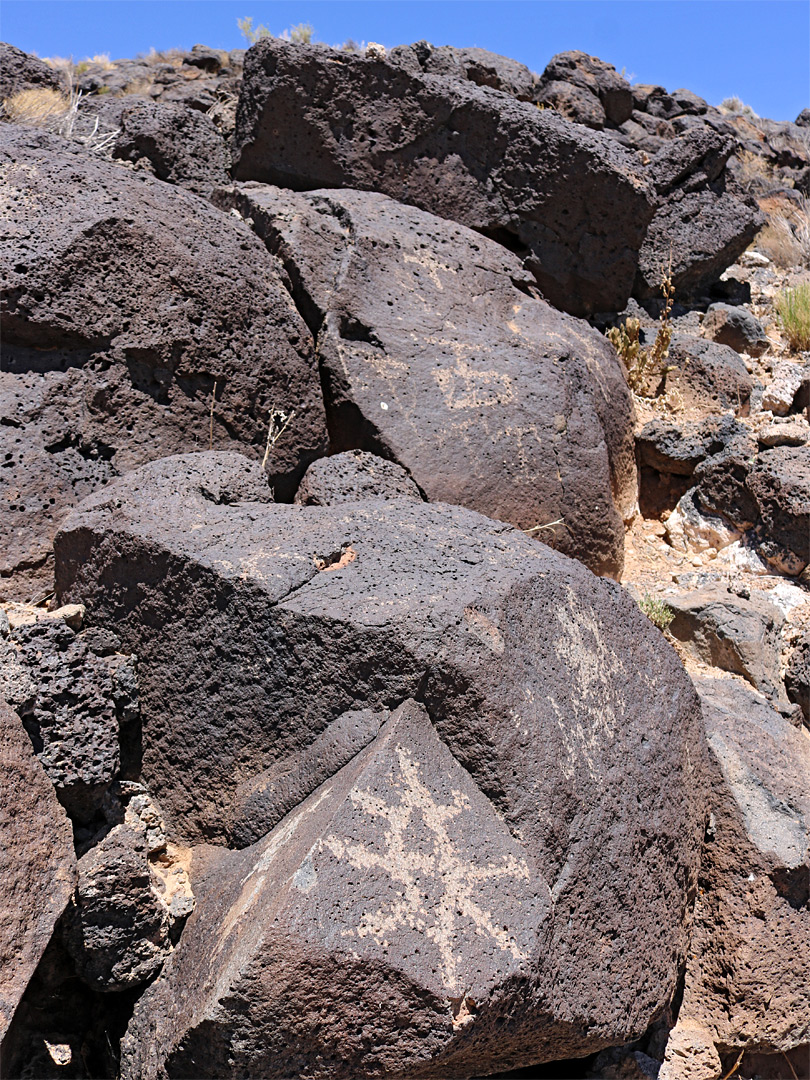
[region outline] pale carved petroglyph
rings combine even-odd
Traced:
[[[458,356],[454,367],[441,369],[434,373],[434,377],[443,395],[447,407],[451,409],[469,409],[509,404],[515,396],[511,378],[507,374],[494,370],[483,370],[475,368],[468,360]]]
[[[420,767],[407,748],[398,743],[395,749],[402,782],[395,786],[400,801],[390,803],[371,792],[354,788],[350,793],[351,801],[368,815],[386,821],[383,851],[362,843],[349,843],[333,833],[322,842],[336,858],[347,860],[357,870],[380,869],[389,875],[399,897],[376,910],[364,912],[356,929],[344,931],[345,936],[372,937],[385,948],[398,932],[415,928],[434,944],[446,989],[467,991],[461,984],[459,966],[462,955],[457,939],[470,933],[489,938],[496,948],[520,962],[528,959],[528,954],[519,948],[512,934],[481,906],[477,898],[483,884],[506,879],[528,881],[531,870],[525,860],[504,854],[499,862],[476,866],[461,854],[450,832],[450,823],[470,808],[468,796],[453,790],[453,802],[440,804],[420,777]],[[412,841],[412,818],[418,813],[432,838],[432,848],[415,846]],[[425,878],[430,879],[429,907],[426,903]]]

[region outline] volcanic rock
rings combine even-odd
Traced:
[[[762,693],[774,698],[779,696],[780,635],[784,620],[782,613],[773,605],[754,596],[744,599],[719,588],[696,590],[684,595],[667,595],[667,603],[675,614],[668,630],[694,655],[711,666],[741,675]]]
[[[522,251],[547,300],[574,314],[623,309],[631,290],[640,246],[653,210],[653,198],[634,157],[618,145],[510,95],[445,76],[418,74],[380,57],[364,57],[265,38],[247,52],[238,110],[234,149],[234,175],[237,180],[255,180],[298,189],[345,187],[375,190],[503,240],[509,246]]]
[[[0,969],[3,975],[0,985],[0,1039],[4,1038],[19,1002],[74,889],[76,873],[72,828],[33,749],[19,718],[5,703],[0,701],[0,770],[3,780],[0,790]]]
[[[810,632],[805,632],[793,649],[788,659],[785,676],[786,691],[789,699],[801,707],[804,718],[805,725],[810,728]]]
[[[761,1053],[786,1052],[810,1044],[810,810],[806,780],[810,767],[807,737],[779,715],[756,692],[733,680],[695,679],[703,707],[709,744],[715,764],[712,814],[706,840],[681,1017],[711,1030],[720,1053],[749,1049]]]
[[[8,43],[0,42],[0,101],[26,89],[39,88],[61,90],[61,79],[58,71],[34,55],[25,52]]]
[[[760,356],[769,348],[770,342],[760,321],[745,309],[721,303],[714,303],[708,309],[702,323],[702,333],[713,341],[727,345],[739,352],[745,352],[753,356]]]
[[[17,576],[17,581],[3,584],[6,595],[27,599],[37,575],[46,584],[51,537],[66,509],[121,471],[165,454],[207,446],[241,447],[260,457],[282,414],[295,416],[268,455],[267,472],[278,498],[291,498],[308,463],[326,450],[326,434],[322,399],[310,336],[281,282],[279,264],[244,226],[189,193],[92,157],[79,145],[39,132],[2,124],[0,143],[7,208],[3,216],[0,273],[2,296],[3,371],[0,375],[0,443],[4,456],[0,518],[4,538],[0,577]]]
[[[512,59],[476,47],[458,48],[451,46],[436,47],[424,40],[409,46],[397,46],[387,54],[389,62],[398,64],[413,72],[444,76],[505,92],[523,101],[534,100],[537,77],[524,65]]]
[[[214,188],[227,182],[228,156],[224,140],[208,115],[180,104],[138,101],[122,110],[119,133],[113,146],[113,156],[134,163],[147,159],[158,178],[204,196],[208,196]]]
[[[294,502],[301,505],[333,505],[343,502],[352,502],[364,498],[410,498],[422,501],[418,488],[405,469],[395,463],[363,450],[350,450],[318,460],[309,467],[294,498]]]
[[[598,103],[605,119],[616,125],[620,125],[630,118],[633,108],[633,95],[630,85],[610,64],[580,51],[574,50],[554,55],[539,80],[537,98],[541,102],[546,101],[557,106],[549,94],[550,86],[567,84],[589,95]],[[575,114],[569,118],[581,123],[588,123],[588,119],[581,119]]]
[[[791,552],[805,565],[810,563],[810,446],[794,447],[783,446],[764,451],[757,456],[749,471],[746,483],[758,506],[764,532],[768,539]]]
[[[253,184],[216,195],[223,205],[234,204],[284,262],[298,303],[317,341],[332,450],[370,450],[403,466],[429,501],[457,503],[528,530],[556,522],[543,538],[599,573],[618,575],[623,562],[624,519],[632,516],[636,494],[630,395],[615,351],[600,333],[532,296],[531,280],[518,259],[498,245],[462,227],[376,193],[325,190],[301,195]]]
[[[355,709],[395,709],[410,697],[425,709],[405,728],[393,724],[261,841],[211,869],[210,890],[195,876],[199,904],[169,967],[143,1001],[126,1050],[128,1076],[153,1076],[161,1068],[229,1075],[231,1052],[242,1075],[269,1076],[295,1057],[318,1075],[360,1075],[425,1067],[425,1075],[470,1075],[471,1064],[514,1065],[581,1054],[639,1035],[675,990],[702,822],[700,727],[695,698],[674,653],[621,589],[519,532],[464,509],[405,500],[314,508],[229,500],[228,477],[245,469],[236,456],[213,453],[163,459],[119,479],[76,510],[57,540],[59,590],[65,599],[82,594],[92,623],[112,626],[139,655],[145,777],[164,810],[169,834],[222,843],[238,786],[309,746],[339,715]],[[404,875],[439,900],[427,878],[428,832],[462,843],[467,811],[481,824],[463,844],[466,879],[481,881],[481,911],[492,913],[487,882],[510,859],[510,888],[498,892],[497,947],[464,930],[463,947],[451,945],[457,909],[430,902],[421,940],[432,957],[435,941],[446,941],[446,969],[400,953],[399,909],[392,894],[379,892],[377,863],[400,829]],[[390,782],[407,773],[422,821],[411,847]],[[339,879],[322,906],[306,902],[307,890],[328,888],[319,852],[340,863]],[[303,949],[264,947],[277,931],[303,943],[325,909],[335,913]],[[316,1013],[303,1012],[294,987],[329,986]],[[343,855],[330,850],[332,827],[324,798],[345,823]],[[419,1019],[418,1038],[402,1038],[405,1009]],[[184,971],[205,987],[195,1009]],[[222,950],[212,953],[210,934],[221,934]],[[236,1017],[224,1002],[245,1000]],[[219,502],[202,495],[216,483]],[[268,1048],[290,1047],[270,1061]],[[508,1027],[496,1022],[512,1008]]]
[[[665,388],[674,387],[685,405],[712,411],[725,411],[732,409],[746,412],[753,387],[753,381],[740,357],[731,347],[677,331],[673,334],[666,363],[672,370],[665,375]]]

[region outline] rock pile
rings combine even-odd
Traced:
[[[631,85],[608,64],[578,51],[556,55],[541,75],[482,49],[417,44],[362,53],[264,38],[245,54],[203,48],[72,68],[84,100],[68,130],[58,119],[63,73],[4,44],[0,144],[1,491],[0,724],[5,781],[0,790],[0,1073],[16,1078],[469,1078],[562,1061],[565,1075],[705,1080],[798,1073],[810,1043],[808,743],[810,720],[810,438],[807,365],[780,340],[761,305],[770,258],[746,249],[765,220],[746,179],[753,158],[800,191],[810,174],[801,128],[712,108],[691,92]],[[644,388],[601,330],[635,325],[637,350],[665,334],[669,349],[652,387]],[[643,596],[639,533],[679,568]],[[56,111],[36,123],[15,108],[21,91],[47,90]]]

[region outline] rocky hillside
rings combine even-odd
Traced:
[[[5,1078],[334,1080],[516,1077],[690,1080],[810,1077],[810,110],[790,124],[763,120],[734,100],[716,109],[689,91],[628,84],[609,64],[575,51],[555,56],[541,75],[493,53],[425,44],[351,52],[269,38],[230,54],[203,47],[121,61],[47,62],[0,44],[1,331],[0,392],[0,755],[0,1071]]]

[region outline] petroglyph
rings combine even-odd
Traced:
[[[469,409],[509,404],[514,398],[514,391],[511,378],[506,374],[493,369],[487,370],[476,369],[468,360],[458,357],[454,368],[446,368],[435,372],[434,376],[449,409]]]
[[[420,777],[420,765],[401,743],[395,748],[401,779],[394,787],[400,800],[391,803],[370,791],[354,788],[350,793],[351,801],[371,817],[382,818],[388,825],[383,834],[385,849],[381,851],[362,843],[348,843],[334,833],[322,841],[337,859],[346,860],[357,870],[381,869],[391,877],[398,899],[363,914],[357,929],[344,931],[345,936],[372,937],[385,948],[400,931],[417,930],[435,945],[444,983],[449,990],[467,991],[460,983],[459,964],[462,953],[458,939],[472,934],[489,938],[496,948],[520,962],[528,959],[528,954],[519,948],[512,933],[479,904],[477,897],[483,884],[503,880],[528,880],[530,872],[526,860],[503,854],[500,861],[477,867],[461,854],[451,834],[451,822],[469,810],[469,797],[454,789],[451,803],[440,804]],[[414,845],[412,819],[421,814],[423,825],[432,838],[432,845]]]

